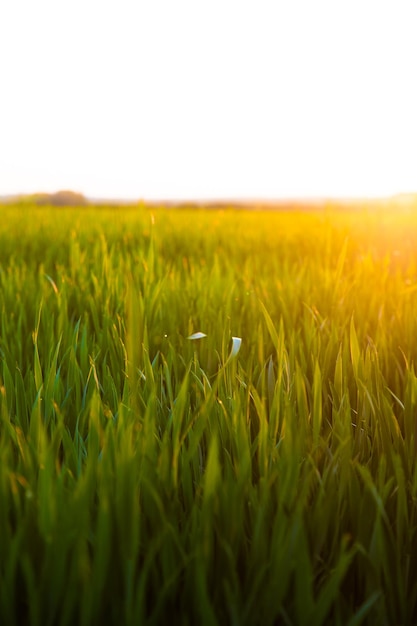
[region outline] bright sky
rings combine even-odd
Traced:
[[[417,3],[413,0],[96,0],[2,0],[0,7],[0,194],[71,189],[93,196],[145,198],[271,198],[327,196],[376,196],[417,191],[417,91],[416,84],[417,38],[416,33]]]

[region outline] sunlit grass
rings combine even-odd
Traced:
[[[417,620],[417,465],[417,373],[417,219],[410,214],[338,213],[270,213],[113,209],[58,210],[3,208],[0,233],[0,622],[6,624],[160,624],[170,622],[189,624],[414,624]]]

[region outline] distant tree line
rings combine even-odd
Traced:
[[[37,205],[42,206],[49,205],[58,207],[71,206],[83,206],[88,204],[88,201],[84,195],[80,193],[68,190],[62,190],[54,193],[38,193],[30,196],[30,200]]]

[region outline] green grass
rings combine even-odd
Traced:
[[[13,207],[1,209],[0,236],[0,623],[10,625],[120,624],[343,625],[413,625],[417,620],[417,218],[410,215],[359,213],[277,213],[112,209],[57,210]],[[233,336],[242,338],[241,350],[230,358]],[[199,330],[208,336],[195,341],[186,338]]]

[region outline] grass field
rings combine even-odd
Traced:
[[[298,625],[411,625],[417,623],[417,217],[410,214],[362,212],[263,213],[244,211],[84,208],[76,210],[3,207],[0,226],[0,624],[38,626],[107,624]],[[208,335],[200,339],[187,339],[196,331]]]

